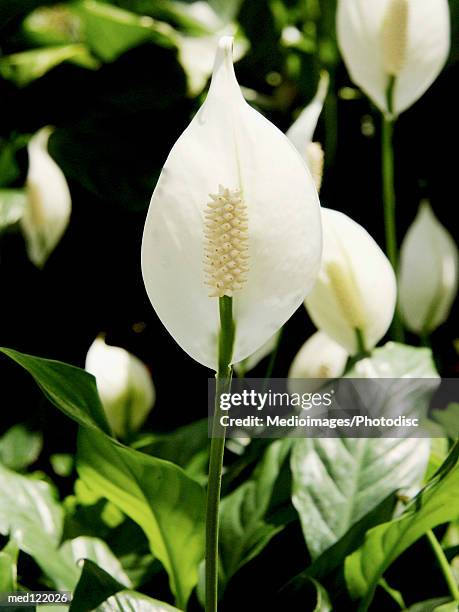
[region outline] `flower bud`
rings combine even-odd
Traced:
[[[427,201],[423,201],[413,223],[408,230],[401,247],[399,287],[399,303],[402,316],[406,325],[410,330],[419,334],[430,333],[447,319],[457,291],[458,281],[458,251],[453,239],[444,227],[439,223]]]
[[[321,386],[319,379],[329,379],[341,376],[345,368],[348,357],[347,351],[339,344],[330,338],[322,331],[317,331],[305,342],[295,357],[290,367],[288,375],[289,379],[302,379],[300,383],[289,383],[289,388],[293,388],[298,392],[298,384],[301,386],[302,390],[312,392]]]
[[[71,198],[69,190],[64,174],[48,152],[47,145],[52,129],[47,127],[42,129],[33,136],[28,144],[29,166],[26,182],[27,202],[21,221],[21,226],[25,239],[29,259],[38,267],[42,267],[60,240],[68,224],[71,211]]]
[[[89,349],[86,359],[85,369],[96,377],[98,392],[106,412],[107,418],[115,434],[122,437],[138,430],[143,423],[154,404],[155,398],[155,391],[149,371],[139,359],[124,349],[116,346],[107,345],[102,337],[97,337]]]

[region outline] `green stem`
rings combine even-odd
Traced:
[[[213,417],[212,434],[210,452],[209,473],[207,493],[206,520],[206,557],[205,570],[206,612],[216,612],[218,603],[218,541],[220,496],[225,438],[225,428],[220,421],[220,394],[229,392],[231,387],[232,369],[230,364],[233,351],[235,328],[232,313],[232,298],[224,296],[219,299],[220,323],[220,329],[218,349],[218,368],[216,376],[215,412]]]
[[[393,90],[395,82],[395,78],[391,76],[387,89],[387,97],[388,113],[382,115],[381,148],[384,220],[386,252],[390,262],[396,274],[398,273],[398,256],[396,226],[396,215],[395,211],[396,205],[394,182],[393,132],[395,120],[392,106]],[[394,341],[404,342],[404,334],[403,329],[397,308],[396,307],[392,328],[392,333]]]
[[[459,589],[454,576],[451,570],[451,568],[443,550],[440,544],[432,530],[428,530],[426,534],[439,565],[450,593],[455,602],[459,602]]]

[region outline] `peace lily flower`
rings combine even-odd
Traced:
[[[38,267],[42,267],[60,240],[68,224],[71,211],[71,198],[68,186],[63,172],[49,154],[47,148],[48,140],[53,128],[45,127],[35,134],[28,143],[29,167],[26,181],[27,203],[21,219],[21,227],[25,238],[28,255],[31,261]]]
[[[245,102],[235,77],[232,60],[232,39],[224,36],[219,42],[210,89],[205,102],[174,146],[166,162],[151,200],[142,242],[142,270],[147,293],[161,321],[182,348],[197,361],[216,370],[219,332],[219,297],[231,297],[236,333],[231,363],[237,363],[251,355],[270,338],[293,314],[313,285],[320,265],[321,247],[321,228],[319,204],[315,188],[301,158],[285,136]]]
[[[369,233],[360,225],[344,214],[335,210],[322,208],[323,238],[324,242],[322,264],[318,279],[312,291],[306,299],[305,304],[311,318],[315,325],[343,347],[352,355],[364,349],[371,350],[386,332],[393,318],[396,300],[396,282],[394,272],[387,258]],[[364,347],[359,346],[358,334],[362,336]]]
[[[288,377],[291,379],[326,379],[335,378],[341,376],[345,368],[348,357],[347,351],[323,332],[318,330],[305,342],[295,357],[290,367]],[[321,384],[315,384],[316,388]]]
[[[401,262],[399,284],[399,306],[406,325],[410,330],[420,334],[429,334],[446,320],[457,292],[458,282],[458,252],[455,242],[445,228],[439,222],[427,201],[423,201],[413,223],[408,230],[401,247]]]
[[[287,136],[297,149],[307,164],[315,183],[318,192],[321,186],[322,180],[324,160],[324,153],[320,142],[313,142],[313,137],[319,117],[322,111],[329,84],[329,77],[328,73],[324,71],[320,77],[317,91],[313,99],[303,110],[291,126],[286,133]]]
[[[404,111],[420,98],[437,77],[446,62],[450,46],[450,30],[448,0],[339,0],[337,12],[337,32],[338,42],[347,68],[352,79],[372,100],[382,112],[397,115]],[[393,79],[392,108],[388,106],[388,89]]]
[[[86,358],[85,369],[96,377],[98,391],[111,427],[115,434],[121,437],[138,430],[145,420],[154,404],[155,398],[155,389],[149,372],[145,365],[137,357],[120,347],[107,345],[103,337],[97,337],[89,349]]]

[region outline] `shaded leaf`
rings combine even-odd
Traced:
[[[0,231],[11,225],[17,223],[20,219],[27,204],[27,198],[25,190],[19,189],[0,189]]]
[[[292,516],[282,512],[282,504],[277,508],[270,508],[275,486],[291,447],[291,440],[280,440],[272,443],[266,451],[262,460],[255,470],[251,478],[222,500],[220,514],[220,550],[223,579],[227,581],[238,569],[257,555],[279,531],[281,531]],[[283,480],[283,484],[289,485],[288,478]],[[288,489],[285,493],[287,498],[281,501],[288,501]]]
[[[29,372],[46,397],[69,417],[76,421],[81,425],[109,433],[110,430],[97,391],[95,378],[81,369],[58,361],[45,359],[24,354],[14,350],[0,347],[0,352],[2,352]]]
[[[429,530],[440,524],[456,519],[459,515],[459,444],[456,444],[438,472],[412,501],[400,517],[371,529],[368,533],[362,546],[345,560],[345,576],[352,598],[363,598],[359,610],[367,610],[377,585],[386,570],[395,560],[404,551]]]
[[[126,588],[126,587],[91,560],[85,559],[81,576],[79,581],[75,589],[70,607],[70,612],[90,612],[107,599],[113,595]]]
[[[459,437],[459,403],[450,403],[445,410],[432,410],[432,417],[436,422],[440,424],[448,437],[454,440]]]

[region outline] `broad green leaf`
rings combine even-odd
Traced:
[[[42,46],[61,45],[82,42],[81,25],[80,20],[71,8],[61,3],[55,6],[41,6],[36,9],[27,15],[22,24],[22,30],[26,38],[34,46]]]
[[[15,542],[21,550],[32,556],[45,574],[51,578],[57,588],[66,589],[73,588],[78,579],[79,571],[71,559],[67,558],[59,551],[59,547],[62,530],[62,511],[49,484],[17,474],[0,465],[0,534],[9,535],[11,540]]]
[[[15,591],[17,587],[17,570],[18,548],[14,541],[9,541],[7,545],[0,552],[0,593]]]
[[[0,232],[7,227],[16,223],[20,220],[27,203],[27,198],[25,190],[19,189],[0,189]]]
[[[255,470],[251,478],[222,500],[220,512],[220,548],[222,577],[226,581],[241,567],[257,555],[278,532],[282,530],[289,519],[283,512],[284,508],[269,508],[275,492],[275,486],[291,447],[291,440],[280,440],[272,443],[267,450],[261,462]],[[288,491],[285,491],[285,497],[282,501],[288,501]],[[281,484],[289,485],[287,477]]]
[[[7,55],[0,58],[0,75],[7,80],[12,81],[20,86],[24,86],[33,81],[41,77],[55,67],[64,62],[70,61],[91,69],[97,68],[98,64],[90,55],[87,48],[84,44],[71,44],[69,45],[63,45],[46,47],[19,52],[11,55]]]
[[[169,575],[171,586],[179,606],[183,607],[197,581],[198,574],[197,569],[204,553],[204,511],[205,499],[204,490],[184,473],[182,469],[167,461],[157,459],[123,446],[104,435],[88,429],[80,431],[77,467],[80,477],[99,494],[103,495],[141,526],[148,538],[153,553],[163,564]]]
[[[101,604],[94,612],[113,612],[114,610],[126,612],[179,612],[178,609],[168,604],[148,597],[140,593],[132,591],[123,591],[109,598],[106,602]]]
[[[151,41],[164,46],[173,46],[173,29],[166,24],[156,21],[149,17],[141,16],[109,4],[92,0],[83,0],[74,6],[76,13],[81,19],[84,32],[83,36],[87,44],[93,52],[105,62],[112,62],[126,51],[147,41]]]
[[[0,439],[0,462],[10,469],[17,471],[24,469],[37,460],[42,448],[42,435],[38,432],[31,432],[22,425],[18,424],[10,428]]]
[[[359,611],[367,610],[377,585],[386,570],[397,558],[404,551],[429,530],[436,526],[456,519],[459,515],[459,444],[456,444],[438,472],[413,500],[400,517],[371,529],[368,533],[362,546],[345,560],[345,575],[350,593],[353,598],[363,598]]]
[[[70,540],[68,540],[63,543],[60,550],[63,556],[72,559],[77,567],[83,559],[91,561],[108,573],[116,580],[122,584],[124,589],[132,587],[131,581],[123,569],[121,564],[103,540],[97,538],[85,536],[81,536]]]
[[[335,543],[361,518],[373,509],[388,495],[398,489],[406,489],[420,484],[424,475],[429,455],[429,440],[413,438],[319,438],[295,440],[291,458],[291,465],[293,480],[292,501],[300,516],[303,531],[310,554],[314,560]],[[376,414],[393,414],[393,407],[400,409],[400,402],[404,402],[403,413],[423,417],[427,414],[428,402],[436,386],[437,374],[432,362],[430,351],[389,343],[385,347],[375,350],[371,357],[363,360],[347,373],[346,377],[382,377],[391,379],[380,398],[381,408],[376,410]],[[375,397],[371,397],[372,409],[375,410]]]
[[[14,350],[0,347],[0,352],[2,352],[29,372],[46,397],[69,417],[76,421],[81,425],[109,433],[110,431],[97,391],[95,377],[81,369],[58,361],[45,359],[24,354]]]
[[[444,410],[432,410],[432,417],[436,422],[440,424],[448,437],[454,440],[459,437],[459,403],[452,403]]]

